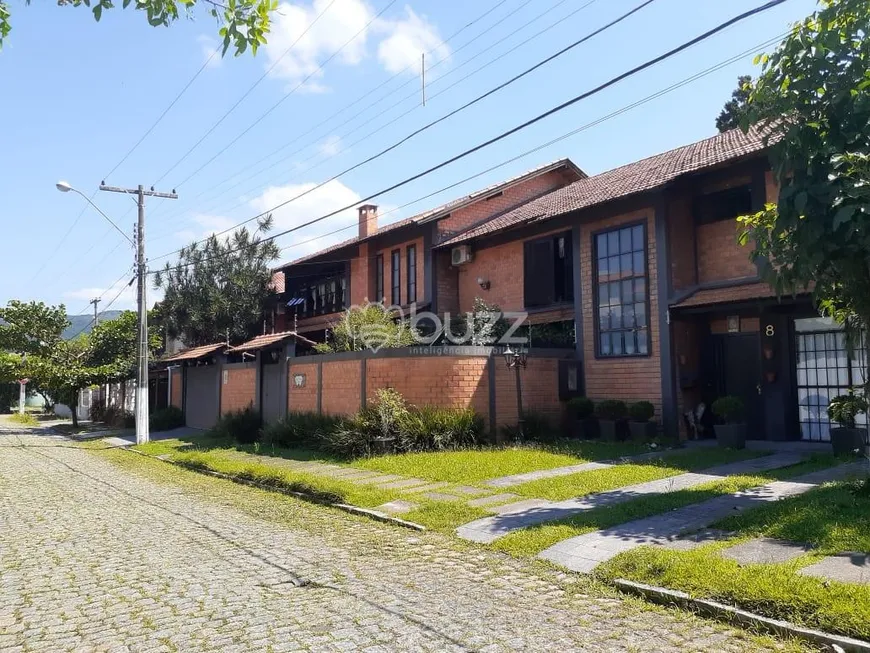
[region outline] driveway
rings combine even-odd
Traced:
[[[643,609],[634,601],[608,597],[582,583],[575,586],[555,572],[470,547],[434,533],[419,534],[193,474],[122,451],[94,453],[61,438],[42,437],[6,428],[0,431],[0,651],[125,650],[318,651],[588,650],[593,651],[763,651],[765,644],[724,626],[682,613]]]

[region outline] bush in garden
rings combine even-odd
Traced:
[[[628,408],[628,414],[630,419],[635,422],[648,422],[654,417],[655,413],[654,405],[648,401],[640,401],[635,403],[630,404]]]
[[[150,414],[149,425],[149,429],[153,431],[168,431],[180,427],[184,425],[184,417],[181,409],[174,406],[168,406],[165,408],[157,410]]]
[[[744,403],[740,397],[730,395],[726,395],[715,400],[711,406],[713,413],[727,424],[732,424],[739,423],[743,416],[744,412]]]
[[[327,415],[322,415],[312,412],[295,411],[289,413],[281,419],[263,428],[261,438],[264,445],[290,448],[304,446],[316,446],[325,440],[330,432],[338,428],[343,419],[339,417]]]
[[[568,413],[575,419],[580,420],[587,419],[593,416],[595,409],[593,401],[586,397],[574,397],[568,400],[567,405]]]
[[[98,400],[92,402],[88,412],[88,414],[90,421],[95,423],[100,422],[104,422],[107,408],[104,400]]]
[[[627,407],[624,401],[618,400],[603,400],[596,405],[595,412],[599,418],[607,420],[620,420],[625,418],[627,414]]]
[[[212,434],[217,437],[231,439],[241,444],[251,444],[258,441],[261,422],[260,414],[250,405],[242,410],[229,412],[220,417],[217,423],[212,429]]]
[[[484,430],[484,419],[470,408],[459,409],[445,408],[433,406],[424,406],[409,410],[400,423],[397,447],[400,451],[410,452],[433,451],[472,447],[482,440]]]

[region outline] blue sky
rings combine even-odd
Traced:
[[[174,107],[123,164],[108,174],[196,73],[217,44],[218,25],[202,11],[167,28],[151,28],[141,13],[111,9],[98,24],[85,8],[59,7],[51,3],[13,3],[13,29],[0,55],[2,150],[0,182],[0,303],[14,298],[66,304],[70,313],[88,312],[88,299],[103,294],[104,304],[121,292],[113,308],[133,307],[132,287],[122,291],[129,277],[113,285],[132,266],[131,246],[77,195],[57,193],[54,182],[63,179],[90,196],[102,180],[119,187],[158,183],[158,190],[177,188],[179,199],[149,201],[146,245],[152,268],[174,258],[159,257],[203,235],[244,220],[325,180],[492,87],[639,4],[641,0],[429,0],[397,1],[364,29],[390,0],[306,0],[280,4],[268,45],[255,56],[213,58]],[[434,197],[406,206],[411,202],[594,121],[777,36],[816,7],[812,0],[791,0],[512,137],[377,200],[383,225],[565,155],[591,174],[715,134],[714,120],[735,85],[737,75],[752,72],[751,54],[699,80]],[[281,230],[345,205],[453,155],[594,86],[758,4],[762,0],[658,0],[630,18],[499,93],[453,117],[378,160],[328,184],[274,214]],[[291,260],[355,233],[355,214],[351,211],[281,238],[282,260]],[[99,192],[93,200],[125,230],[131,232],[136,209],[128,197]],[[260,83],[183,161],[179,159],[269,70]],[[427,52],[427,103],[420,103],[419,52]],[[495,6],[494,10],[447,42],[447,38]],[[318,67],[362,29],[360,34],[318,71]],[[292,49],[293,40],[317,17],[317,21]]]

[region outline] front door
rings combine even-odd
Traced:
[[[719,394],[736,396],[742,399],[745,405],[745,419],[748,428],[747,435],[748,439],[766,439],[761,403],[761,362],[758,333],[742,333],[717,336],[717,368],[719,372]]]
[[[264,423],[271,423],[280,419],[284,416],[287,399],[286,392],[282,392],[282,374],[286,376],[286,366],[279,362],[272,362],[270,356],[262,355],[263,361],[261,365],[261,412]]]

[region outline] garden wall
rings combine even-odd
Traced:
[[[288,410],[307,411],[338,415],[353,415],[382,388],[392,388],[401,393],[410,404],[457,408],[470,407],[485,418],[489,429],[515,424],[517,420],[516,380],[514,369],[508,369],[500,352],[492,348],[459,347],[441,348],[414,347],[403,349],[344,353],[290,359],[288,370]],[[561,418],[563,405],[559,399],[559,360],[573,360],[573,352],[564,350],[541,350],[529,356],[527,369],[521,370],[524,410],[545,414],[556,425]]]
[[[224,364],[222,370],[220,401],[220,414],[222,415],[228,412],[242,410],[248,407],[257,405],[256,393],[257,389],[257,362]]]

